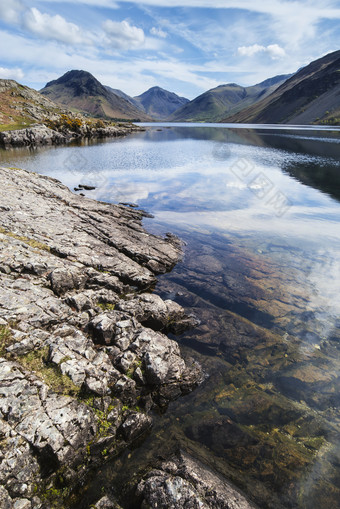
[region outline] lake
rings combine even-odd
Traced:
[[[179,447],[184,448],[229,478],[262,508],[340,508],[340,128],[321,128],[294,126],[239,126],[211,124],[153,124],[144,131],[125,138],[60,147],[0,150],[0,165],[16,166],[55,177],[73,189],[79,184],[96,185],[96,190],[84,192],[86,196],[105,201],[137,204],[156,217],[144,220],[147,229],[158,234],[175,233],[185,242],[183,259],[171,273],[160,277],[155,291],[163,297],[174,299],[200,320],[198,327],[177,338],[185,355],[196,358],[204,368],[207,378],[196,391],[171,404],[164,415],[155,416],[155,425],[151,434],[138,448],[127,452],[100,471],[87,487],[87,500],[94,500],[103,485],[118,487],[130,480],[131,473],[143,468],[161,453],[165,455]]]

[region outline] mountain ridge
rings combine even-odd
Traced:
[[[91,73],[81,70],[70,70],[60,77],[47,83],[43,89],[39,92],[19,84],[12,80],[0,80],[0,123],[11,125],[25,126],[50,116],[59,115],[63,112],[77,114],[109,120],[128,120],[149,122],[156,121],[255,123],[340,124],[340,49],[314,61],[291,75],[276,75],[252,86],[244,87],[234,83],[222,84],[203,93],[190,101],[158,86],[154,86],[138,96],[132,97],[121,90],[102,85]]]
[[[243,87],[235,83],[224,84],[209,90],[194,99],[172,114],[168,119],[170,121],[183,121],[216,122],[221,121],[223,117],[239,111],[268,95],[291,75],[280,75],[266,80],[258,84],[248,87]]]
[[[312,62],[298,71],[272,93],[261,101],[240,112],[225,117],[222,121],[226,122],[245,123],[291,123],[296,124],[339,123],[340,117],[340,50],[328,54]]]
[[[81,112],[92,116],[114,120],[118,119],[147,121],[152,119],[150,117],[123,97],[117,95],[109,90],[103,85],[89,72],[80,70],[70,70],[58,79],[48,82],[40,93],[49,98],[61,106],[71,108]]]
[[[148,115],[158,119],[165,119],[180,108],[180,107],[189,102],[189,99],[179,96],[173,92],[164,89],[158,86],[153,86],[142,94],[133,98]]]

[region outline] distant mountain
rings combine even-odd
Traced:
[[[77,70],[73,70],[68,72],[58,79],[50,82],[39,92],[62,106],[88,114],[92,116],[110,119],[150,120],[150,117],[123,97],[117,95],[109,90],[104,86],[91,74],[85,71]]]
[[[250,107],[236,114],[225,116],[222,121],[248,123],[273,123],[304,124],[321,123],[340,124],[340,51],[335,51],[313,62],[301,69],[271,94],[264,99]]]
[[[155,119],[165,119],[175,111],[180,108],[190,100],[183,97],[180,97],[174,93],[168,91],[156,86],[151,88],[139,96],[133,98],[144,110],[147,114]]]
[[[139,109],[141,109],[141,106],[139,102],[132,97],[122,91],[118,89],[115,89],[109,86],[105,86],[106,89],[111,92],[118,96],[123,98],[132,104]]]
[[[20,84],[13,80],[0,79],[0,126],[11,129],[28,127],[30,124],[43,121],[47,118],[51,120],[57,119],[63,112],[59,106],[29,87]]]
[[[169,121],[218,122],[227,115],[231,115],[240,111],[259,101],[271,93],[287,79],[292,75],[280,75],[253,86],[249,87],[243,87],[233,83],[219,86],[202,94],[182,107],[169,117]]]

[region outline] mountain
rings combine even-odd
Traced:
[[[340,124],[340,51],[338,50],[323,57],[313,62],[301,69],[272,93],[261,101],[237,114],[225,116],[223,121],[230,122],[253,123],[272,123],[305,124],[321,123]]]
[[[280,75],[253,86],[249,87],[243,87],[233,83],[219,86],[202,94],[182,107],[169,117],[170,121],[214,122],[219,121],[226,116],[242,110],[259,101],[271,93],[291,75]]]
[[[51,120],[57,120],[62,112],[59,106],[29,87],[20,84],[13,80],[4,79],[0,79],[0,130],[29,127],[32,123],[40,122],[48,118]]]
[[[68,72],[58,79],[47,83],[40,93],[62,106],[88,114],[92,116],[113,119],[150,120],[150,117],[127,100],[110,91],[104,86],[91,74],[85,71],[73,70]]]
[[[184,97],[180,97],[174,93],[168,91],[156,86],[151,88],[139,96],[134,97],[134,99],[143,109],[148,115],[156,119],[165,119],[174,112],[190,101]]]
[[[105,86],[106,89],[111,92],[118,96],[123,98],[132,104],[136,107],[140,109],[141,106],[140,105],[138,101],[137,101],[132,97],[122,91],[118,89],[115,89],[109,86]]]

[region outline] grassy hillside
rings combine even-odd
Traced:
[[[220,121],[227,115],[231,115],[240,111],[259,101],[271,93],[281,84],[286,80],[288,76],[277,76],[256,85],[249,87],[242,87],[236,84],[221,85],[204,93],[178,110],[168,118],[171,121],[204,122],[216,122]]]
[[[61,113],[61,109],[51,101],[34,90],[19,84],[13,80],[0,79],[0,131],[14,129],[18,129],[27,127],[34,123],[43,121],[47,117],[57,120]]]

